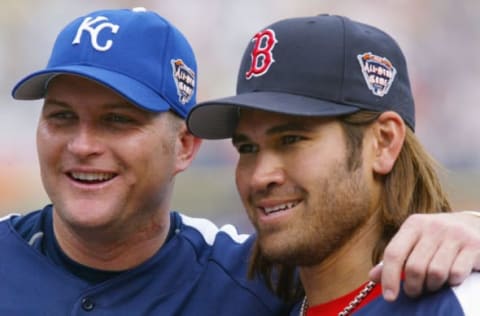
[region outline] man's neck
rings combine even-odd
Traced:
[[[344,295],[357,288],[362,284],[366,282],[368,278],[368,273],[372,266],[371,256],[379,235],[378,229],[372,223],[376,221],[372,217],[346,244],[320,263],[313,266],[304,266],[300,267],[300,277],[308,299],[310,306],[321,304]]]
[[[106,233],[99,230],[98,233],[93,230],[88,232],[69,229],[63,225],[55,225],[55,212],[54,214],[54,233],[58,243],[64,253],[71,259],[81,264],[91,268],[107,271],[123,271],[137,266],[152,257],[164,243],[167,237],[170,226],[170,218],[168,213],[165,214],[165,219],[161,221],[164,225],[153,225],[133,232],[121,234]]]

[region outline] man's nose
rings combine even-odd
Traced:
[[[285,180],[285,171],[283,167],[282,161],[273,153],[268,152],[264,152],[257,155],[254,166],[251,176],[250,183],[251,188],[256,191],[260,190],[264,190],[276,185],[283,184]]]
[[[69,151],[77,156],[82,157],[86,157],[97,154],[101,152],[103,147],[103,143],[99,134],[97,130],[90,124],[79,124],[77,128],[73,132],[69,141],[67,147]]]

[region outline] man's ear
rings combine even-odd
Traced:
[[[386,111],[381,114],[372,126],[374,135],[375,155],[372,167],[375,173],[382,175],[388,174],[392,169],[396,161],[403,146],[406,134],[406,125],[398,113],[391,111]]]
[[[179,173],[183,171],[189,167],[199,150],[202,140],[189,132],[185,124],[180,127],[178,138],[177,155],[176,169],[175,174]]]

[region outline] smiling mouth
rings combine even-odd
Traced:
[[[296,201],[292,202],[281,204],[271,207],[260,207],[264,213],[264,214],[268,215],[288,210],[294,207],[299,204],[299,201]]]
[[[67,174],[70,178],[76,181],[84,183],[93,184],[106,182],[112,179],[117,175],[113,173],[95,172],[91,173],[81,172],[71,172]]]

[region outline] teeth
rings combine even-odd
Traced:
[[[114,177],[114,174],[108,173],[89,173],[73,172],[75,173],[71,173],[72,177],[76,180],[93,182],[94,181],[105,181],[110,179]]]
[[[272,207],[267,207],[263,208],[265,213],[267,214],[271,214],[272,213],[286,210],[292,208],[298,204],[298,202],[289,202],[291,203],[287,203],[279,205]]]

